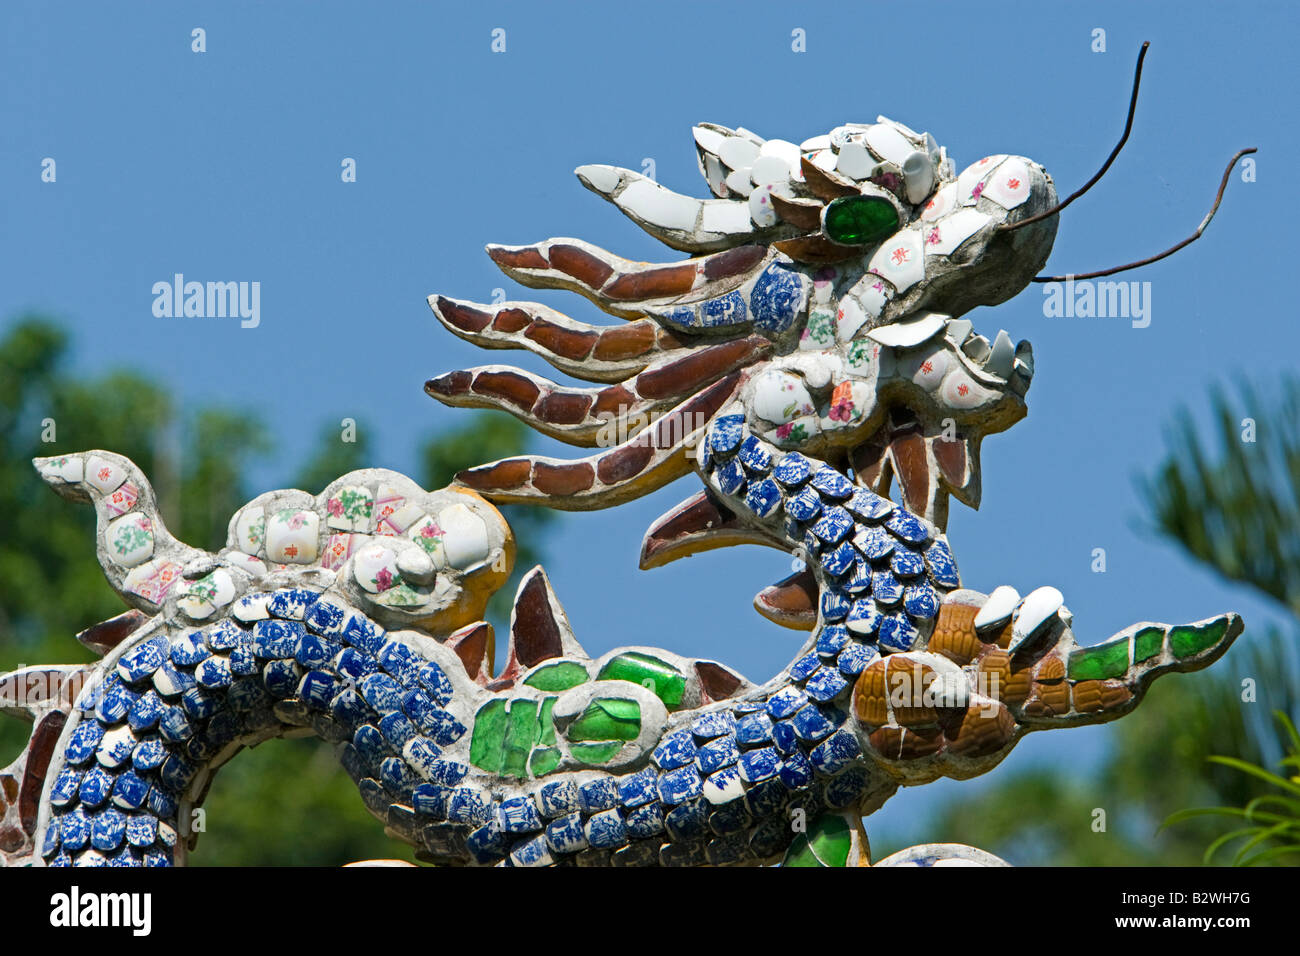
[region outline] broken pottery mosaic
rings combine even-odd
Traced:
[[[591,454],[571,460],[522,455],[466,470],[448,487],[431,492],[379,468],[345,475],[319,493],[270,491],[231,516],[226,546],[211,554],[174,539],[160,518],[150,481],[129,460],[102,450],[36,461],[40,474],[59,495],[95,508],[100,565],[131,610],[78,636],[101,656],[91,665],[34,667],[2,676],[4,709],[33,722],[28,750],[0,775],[0,852],[8,864],[143,866],[182,864],[194,842],[184,826],[225,760],[272,737],[311,734],[331,743],[369,811],[421,860],[448,865],[859,865],[871,862],[861,821],[904,786],[979,775],[997,765],[1027,733],[1111,720],[1133,709],[1156,676],[1210,665],[1243,630],[1235,613],[1188,624],[1137,623],[1097,646],[1081,647],[1059,590],[967,589],[945,532],[950,499],[979,506],[982,440],[1022,419],[1035,366],[1029,343],[977,332],[963,314],[1018,294],[1048,259],[1058,216],[1009,229],[1058,203],[1052,177],[1027,157],[993,154],[960,168],[934,138],[882,117],[797,144],[705,123],[693,132],[710,199],[688,198],[624,168],[581,166],[578,179],[686,259],[660,265],[629,261],[576,238],[488,248],[498,267],[526,287],[572,290],[626,323],[595,327],[526,300],[484,305],[434,294],[432,312],[448,331],[486,349],[526,349],[592,387],[569,387],[503,364],[432,377],[425,390],[446,405],[499,409]],[[516,543],[492,501],[581,510],[614,507],[682,478],[699,489],[647,530],[640,557],[644,569],[736,543],[764,544],[801,558],[806,569],[757,593],[757,612],[807,636],[788,667],[755,682],[719,662],[640,646],[587,654],[540,566],[523,576],[501,654],[483,607],[511,574]],[[928,843],[877,861],[877,866],[1001,865],[978,848]]]

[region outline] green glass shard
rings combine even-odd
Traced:
[[[529,761],[529,769],[534,777],[542,777],[554,771],[561,761],[561,753],[557,748],[549,747],[534,750]]]
[[[1109,643],[1073,651],[1069,656],[1068,677],[1072,680],[1094,680],[1120,677],[1127,671],[1129,664],[1129,638],[1121,638]]]
[[[677,706],[683,698],[686,682],[682,674],[671,665],[657,658],[637,652],[629,652],[619,655],[607,662],[600,671],[597,680],[625,680],[651,689],[670,710]]]
[[[1227,616],[1222,616],[1203,626],[1185,625],[1173,627],[1169,632],[1170,646],[1176,656],[1182,658],[1194,655],[1211,647],[1220,641],[1226,633],[1228,622]]]
[[[782,863],[783,867],[820,867],[824,866],[813,851],[807,836],[801,833],[796,836],[787,851]]]
[[[574,743],[570,748],[572,755],[579,760],[590,765],[600,765],[609,761],[621,750],[624,745],[620,740],[600,743]]]
[[[541,667],[523,682],[527,685],[545,691],[563,691],[586,682],[590,679],[586,668],[576,662],[562,661]]]
[[[898,213],[892,203],[878,196],[848,196],[835,199],[826,208],[824,223],[825,233],[834,242],[847,245],[864,245],[878,242],[893,234],[899,227]]]
[[[808,835],[811,847],[824,866],[831,867],[842,867],[846,865],[851,846],[851,832],[847,821],[839,814],[828,814],[821,817],[815,822]]]
[[[472,764],[484,770],[495,773],[500,771],[502,762],[506,720],[506,704],[504,700],[497,699],[489,702],[479,709],[475,717],[471,745],[470,760]]]
[[[633,740],[640,734],[640,704],[632,700],[609,698],[598,698],[591,701],[583,712],[568,728],[567,737],[571,741]]]
[[[527,761],[537,737],[537,702],[530,700],[516,699],[511,702],[508,714],[503,757],[500,771],[504,776],[526,777]]]
[[[553,745],[557,742],[552,714],[557,697],[548,697],[543,700],[539,713],[538,720],[539,726],[538,743],[545,745]]]
[[[1139,631],[1133,638],[1134,648],[1133,659],[1135,663],[1146,660],[1160,653],[1163,646],[1164,628],[1148,627]]]

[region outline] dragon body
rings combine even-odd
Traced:
[[[695,865],[865,861],[868,847],[857,823],[901,787],[987,772],[1029,731],[1111,720],[1133,708],[1156,675],[1208,666],[1243,629],[1233,613],[1188,625],[1136,624],[1096,647],[1079,647],[1060,592],[964,589],[945,535],[949,497],[979,505],[981,439],[1023,418],[1034,363],[1028,343],[977,335],[963,313],[1010,299],[1045,263],[1056,230],[1054,186],[1043,168],[1023,157],[989,156],[959,174],[933,138],[885,119],[844,127],[799,146],[713,125],[696,127],[697,155],[714,198],[696,201],[616,167],[581,167],[578,177],[688,259],[665,264],[634,263],[572,238],[488,250],[506,273],[527,285],[574,290],[629,324],[591,327],[534,302],[482,305],[433,295],[429,303],[448,330],[486,348],[526,348],[595,387],[571,388],[505,365],[455,371],[429,381],[425,390],[446,404],[504,409],[557,439],[598,450],[576,462],[524,455],[470,469],[435,493],[381,469],[349,474],[317,495],[274,491],[240,509],[223,550],[211,555],[172,539],[159,518],[149,483],[130,461],[98,450],[36,462],[54,490],[98,509],[101,564],[132,610],[81,635],[105,656],[84,668],[32,668],[3,676],[5,706],[35,724],[29,751],[8,771],[9,863],[163,865],[180,862],[192,838],[186,823],[218,767],[242,748],[279,735],[314,734],[333,743],[369,810],[422,858],[445,864]],[[805,570],[759,593],[755,607],[780,625],[809,632],[793,663],[760,686],[719,663],[648,648],[622,648],[593,659],[581,648],[541,567],[522,579],[499,672],[483,607],[512,571],[514,538],[491,501],[591,510],[629,501],[694,471],[706,487],[652,525],[641,552],[646,569],[713,548],[754,542],[798,556]],[[989,860],[974,851],[920,850],[904,861]]]

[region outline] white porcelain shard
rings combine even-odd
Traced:
[[[702,126],[697,125],[692,129],[694,140],[701,149],[716,156],[727,137],[723,134],[715,130]]]
[[[904,374],[919,386],[927,390],[933,390],[939,386],[950,365],[950,357],[945,345],[930,352],[913,356],[903,363]]]
[[[1063,595],[1056,587],[1045,586],[1036,589],[1026,596],[1013,623],[1012,638],[1007,650],[1011,653],[1019,645],[1039,632],[1041,628],[1054,618],[1063,605]]]
[[[982,193],[981,181],[999,165],[1007,157],[1001,154],[985,157],[965,169],[958,178],[956,192],[958,202],[962,205],[973,205]]]
[[[760,158],[771,156],[778,157],[784,160],[787,166],[797,166],[802,152],[799,146],[791,142],[779,139],[767,140],[760,148],[759,153]]]
[[[457,503],[439,513],[437,520],[444,532],[444,545],[449,566],[462,570],[467,569],[488,557],[491,549],[486,525],[483,520],[465,505]]]
[[[715,233],[727,235],[747,234],[752,231],[750,209],[746,203],[732,200],[709,200],[704,202],[700,228],[702,233]]]
[[[956,198],[957,187],[955,183],[949,183],[937,191],[927,203],[922,212],[920,217],[922,221],[933,221],[948,212],[957,205]]]
[[[743,167],[726,175],[725,184],[731,191],[743,197],[747,197],[753,189],[749,167]]]
[[[852,340],[859,329],[871,318],[857,298],[852,295],[847,295],[840,300],[836,316],[836,335],[839,342],[846,342]]]
[[[983,195],[1009,210],[1016,208],[1022,204],[1029,198],[1032,181],[1030,170],[1024,162],[1017,158],[1010,158],[1000,165],[993,175],[986,182]]]
[[[126,471],[119,467],[98,456],[91,456],[86,463],[84,480],[105,495],[110,494],[126,481],[127,475]]]
[[[946,326],[946,316],[939,313],[925,312],[906,320],[892,323],[869,330],[867,336],[880,344],[897,348],[913,347],[926,341],[941,332]]]
[[[989,596],[987,600],[975,617],[973,624],[976,630],[980,631],[1003,625],[1008,620],[1020,601],[1020,596],[1014,587],[1004,585],[996,588]]]
[[[953,319],[948,322],[947,327],[946,336],[955,344],[959,346],[969,337],[973,329],[973,325],[971,321],[966,319]]]
[[[869,271],[886,278],[900,294],[922,280],[925,276],[923,239],[919,229],[910,228],[901,231],[879,247],[870,260]]]
[[[913,151],[903,162],[902,169],[907,197],[912,204],[919,204],[928,197],[934,186],[934,167],[928,156],[920,151]]]
[[[840,149],[835,167],[835,171],[852,179],[860,181],[865,179],[870,175],[876,164],[875,160],[865,146],[857,143],[847,143]]]
[[[992,220],[990,217],[971,208],[961,208],[955,212],[938,220],[926,233],[926,254],[948,255]]]
[[[265,528],[266,524],[265,511],[261,506],[253,506],[242,509],[236,520],[235,535],[237,544],[240,550],[251,555],[257,555],[265,543]]]
[[[984,364],[984,370],[1005,379],[1010,377],[1012,371],[1015,354],[1015,348],[1009,336],[1005,330],[1000,330],[997,335],[992,345],[990,353]]]
[[[721,161],[711,154],[706,154],[703,158],[703,174],[712,193],[717,197],[726,198],[728,194],[725,182],[728,171]]]
[[[755,188],[748,198],[749,217],[754,224],[762,228],[767,228],[776,224],[780,220],[772,202],[771,195],[772,185],[762,185]]]
[[[940,388],[940,398],[953,409],[968,410],[996,402],[1000,396],[998,392],[992,391],[974,380],[963,367],[958,366],[952,369],[944,380]]]
[[[726,138],[716,151],[719,159],[731,169],[736,170],[750,166],[758,156],[760,147],[748,139],[738,136]]]
[[[620,183],[622,176],[622,171],[615,166],[594,164],[581,166],[575,169],[575,174],[588,186],[603,194],[608,195],[614,191]]]
[[[883,115],[879,115],[875,118],[878,123],[891,125],[903,134],[914,139],[919,140],[921,135],[900,121],[894,120]]]
[[[887,120],[869,127],[865,136],[867,146],[881,160],[893,163],[901,168],[908,157],[917,148]]]
[[[837,156],[836,152],[830,149],[825,149],[813,153],[809,158],[810,163],[820,169],[828,172],[834,170],[837,160]]]
[[[675,193],[648,179],[641,179],[629,184],[614,202],[621,208],[626,209],[647,222],[664,228],[685,231],[692,231],[700,211],[701,202],[694,198]]]
[[[777,370],[763,372],[755,381],[751,401],[753,411],[760,419],[780,425],[786,423],[799,416],[812,414],[815,410],[810,394],[798,376]]]
[[[811,153],[820,150],[831,148],[831,139],[829,134],[823,134],[804,140],[799,147],[803,153]]]
[[[791,167],[785,158],[775,155],[763,155],[758,158],[750,168],[750,179],[758,187],[769,185],[788,182],[791,174]]]
[[[403,578],[419,584],[426,584],[433,580],[435,569],[431,556],[421,548],[408,548],[398,553],[397,560],[397,567]]]

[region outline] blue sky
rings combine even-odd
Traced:
[[[1151,283],[1152,324],[1136,330],[1124,319],[1045,318],[1038,286],[1000,307],[968,315],[989,338],[1000,328],[1034,343],[1037,368],[1026,421],[984,443],[984,504],[978,514],[955,505],[949,536],[968,586],[1061,587],[1082,640],[1092,643],[1139,619],[1178,621],[1238,608],[1253,627],[1280,618],[1272,606],[1194,566],[1149,531],[1133,478],[1160,459],[1163,428],[1182,402],[1204,413],[1206,385],[1239,374],[1266,385],[1289,367],[1294,307],[1279,280],[1293,269],[1277,213],[1269,230],[1256,229],[1296,155],[1294,9],[1278,4],[941,5],[929,20],[916,5],[715,3],[597,4],[57,4],[6,2],[0,10],[0,108],[5,130],[0,156],[0,325],[33,308],[55,314],[76,331],[75,366],[92,374],[123,365],[168,382],[183,408],[219,403],[253,409],[274,428],[281,450],[256,473],[258,490],[283,484],[326,422],[352,416],[374,430],[375,465],[413,471],[419,438],[461,416],[424,396],[421,383],[437,372],[496,360],[441,330],[423,300],[432,291],[486,302],[496,288],[602,322],[588,303],[512,286],[482,253],[483,244],[576,235],[634,259],[675,258],[578,183],[571,170],[582,163],[655,164],[660,183],[702,196],[689,127],[707,120],[795,141],[882,113],[934,134],[961,166],[992,152],[1022,153],[1045,164],[1064,193],[1089,178],[1119,136],[1139,42],[1152,40],[1133,138],[1106,179],[1064,215],[1049,270],[1083,272],[1149,255],[1189,233],[1205,213],[1226,160],[1241,146],[1258,146],[1257,182],[1234,181],[1207,236],[1172,259],[1123,277]],[[789,559],[774,551],[732,548],[647,573],[635,568],[641,534],[654,517],[699,486],[691,478],[613,512],[567,516],[555,532],[547,567],[580,637],[594,654],[621,644],[648,644],[720,659],[762,682],[790,659],[800,640],[750,610],[753,593],[788,572]],[[262,323],[153,317],[151,286],[178,271],[192,279],[260,281]],[[997,773],[1041,759],[1086,765],[1102,752],[1112,731],[1104,727],[1028,739]],[[913,826],[930,801],[958,788],[946,783],[891,801],[872,828]],[[342,158],[357,160],[357,183],[340,182]],[[206,29],[207,53],[191,53],[192,28]],[[1107,574],[1089,571],[1096,547],[1107,549]],[[56,159],[57,183],[40,182],[43,158]],[[506,29],[506,53],[491,53],[491,30]],[[1106,53],[1091,51],[1093,28],[1106,29]],[[550,370],[522,352],[510,359],[539,373]],[[793,29],[806,30],[806,53],[791,51]],[[539,438],[534,450],[572,451]]]

